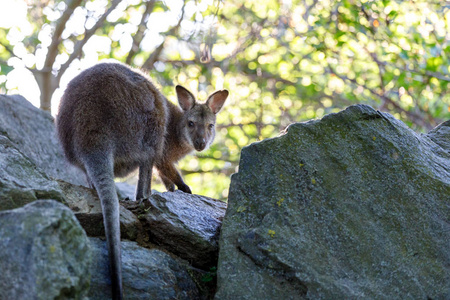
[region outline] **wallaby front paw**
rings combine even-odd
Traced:
[[[167,191],[172,192],[176,191],[175,190],[175,185],[176,184],[172,183],[167,185],[166,186]]]
[[[122,205],[126,205],[131,204],[135,202],[135,200],[130,198],[131,197],[125,197],[127,198],[119,199],[119,203]]]
[[[178,187],[178,189],[186,193],[192,194],[191,189],[185,184],[183,185]]]
[[[141,199],[136,199],[136,200],[138,204],[138,206],[142,206],[144,205],[145,207],[145,203],[148,202],[149,202],[149,198],[139,198]]]

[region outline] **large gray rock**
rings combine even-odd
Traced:
[[[226,208],[226,204],[218,200],[202,196],[187,194],[181,191],[160,193],[154,192],[149,199],[149,208],[144,212],[139,217],[148,231],[152,241],[160,245],[169,251],[192,263],[194,266],[209,269],[217,264],[219,231]]]
[[[58,183],[64,195],[64,200],[67,205],[75,214],[81,225],[89,237],[105,237],[102,210],[100,201],[95,190],[81,186],[75,185],[59,180]],[[148,240],[148,237],[141,223],[133,213],[122,206],[120,206],[120,213],[121,235],[122,239],[126,239],[139,241],[141,244]]]
[[[57,138],[53,118],[50,114],[35,107],[23,97],[18,95],[10,96],[0,95],[0,135],[6,136],[22,153],[47,174],[52,177],[76,184],[81,185],[86,185],[86,180],[84,174],[79,170],[69,164],[65,159]]]
[[[336,114],[326,115],[324,119],[291,125],[283,136],[250,145],[242,151],[239,173],[233,175],[230,189],[228,207],[222,228],[218,269],[218,292],[215,299],[450,299],[450,152],[448,148],[450,138],[449,121],[427,135],[418,135],[387,113],[378,112],[368,106],[356,105]]]
[[[82,299],[87,295],[90,279],[90,264],[91,254],[87,237],[71,211],[63,205],[53,200],[39,200],[18,209],[0,212],[0,299]]]
[[[184,265],[162,251],[155,249],[148,249],[140,247],[134,242],[130,242],[122,241],[122,273],[125,299],[153,299],[157,300],[168,299],[199,299],[200,295],[196,285],[189,275],[188,270]],[[91,247],[93,251],[93,263],[91,267],[91,271],[92,275],[89,299],[96,300],[111,299],[111,289],[108,266],[108,254],[105,242],[97,238],[91,238]]]
[[[17,208],[38,199],[56,199],[61,201],[63,198],[62,192],[57,183],[52,180],[39,168],[19,151],[8,138],[0,134],[0,210],[5,210]]]

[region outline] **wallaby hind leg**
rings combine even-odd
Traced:
[[[109,256],[113,299],[123,299],[122,287],[121,264],[120,226],[119,213],[119,204],[114,181],[113,159],[112,154],[107,154],[103,152],[97,152],[83,155],[83,160],[87,174],[98,193],[101,203],[103,214],[103,218],[105,230],[105,234],[107,241]]]
[[[95,187],[92,182],[92,181],[87,173],[85,174],[86,176],[86,180],[88,184],[89,188],[94,189]]]
[[[149,159],[148,161],[140,165],[139,170],[139,174],[137,187],[136,192],[136,199],[137,201],[148,198],[151,194],[151,185],[152,175],[153,163],[153,159]]]

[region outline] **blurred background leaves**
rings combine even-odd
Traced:
[[[210,149],[181,160],[179,166],[192,192],[226,200],[231,173],[236,172],[241,149],[248,144],[278,135],[288,124],[321,117],[357,103],[364,103],[394,115],[417,131],[427,131],[450,117],[450,65],[450,3],[445,1],[408,1],[304,0],[190,1],[96,0],[92,1],[76,0],[65,1],[51,0],[0,0],[0,88],[2,93],[20,93],[41,108],[56,114],[59,100],[68,81],[82,70],[104,59],[114,59],[145,70],[170,101],[176,101],[174,86],[180,84],[191,90],[202,101],[215,90],[226,88],[231,94],[218,118],[216,141]],[[163,190],[162,186],[155,185],[156,189]]]

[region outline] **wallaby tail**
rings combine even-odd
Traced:
[[[98,152],[83,155],[83,160],[87,174],[95,188],[100,199],[103,213],[103,218],[105,230],[105,234],[107,241],[109,256],[113,299],[123,299],[121,268],[121,255],[120,232],[119,209],[119,204],[114,181],[113,159],[112,154]]]

